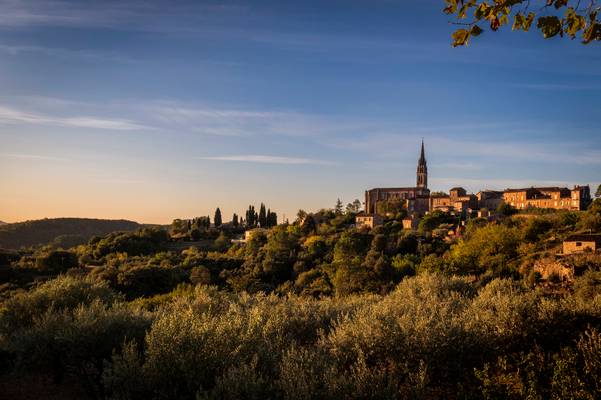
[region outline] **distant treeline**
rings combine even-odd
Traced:
[[[55,219],[47,219],[0,225],[0,247],[18,249],[24,247],[42,245],[53,243],[61,247],[67,248],[75,246],[86,242],[94,236],[103,236],[116,231],[133,231],[141,228],[142,226],[136,222],[125,220],[111,220],[76,218],[59,218]]]
[[[277,213],[266,207],[264,203],[261,203],[258,213],[253,205],[249,205],[245,213],[246,219],[234,213],[230,222],[226,223],[223,222],[221,210],[217,207],[212,221],[210,216],[202,216],[189,219],[174,219],[170,227],[170,232],[173,238],[185,238],[196,241],[203,239],[210,239],[214,240],[219,234],[219,232],[240,233],[249,228],[261,227],[262,228],[270,228],[278,225],[278,220]]]

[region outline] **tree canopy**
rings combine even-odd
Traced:
[[[457,18],[454,24],[463,26],[452,34],[453,47],[467,45],[472,37],[476,37],[480,35],[488,28],[493,31],[497,31],[502,27],[511,23],[513,31],[520,30],[525,32],[529,31],[536,20],[536,27],[546,39],[558,36],[562,37],[566,36],[572,39],[579,37],[584,45],[601,39],[601,22],[598,18],[598,13],[601,7],[597,6],[596,0],[493,0],[489,2],[482,0],[445,0],[444,12]]]

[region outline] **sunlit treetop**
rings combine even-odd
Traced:
[[[492,0],[488,1],[474,0],[445,0],[446,6],[443,12],[456,17],[454,24],[464,26],[452,34],[452,47],[468,45],[470,37],[478,37],[488,26],[493,32],[512,22],[512,30],[529,31],[536,18],[536,26],[546,39],[559,35],[561,37],[567,36],[572,39],[579,37],[585,45],[601,39],[601,21],[597,17],[601,7],[597,6],[597,0]]]

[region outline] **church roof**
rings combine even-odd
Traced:
[[[383,191],[392,192],[411,191],[424,191],[429,189],[425,189],[418,187],[397,187],[393,188],[373,188],[367,191],[372,191],[376,190]]]

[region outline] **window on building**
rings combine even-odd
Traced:
[[[581,247],[582,246],[582,242],[576,242],[576,247]]]

